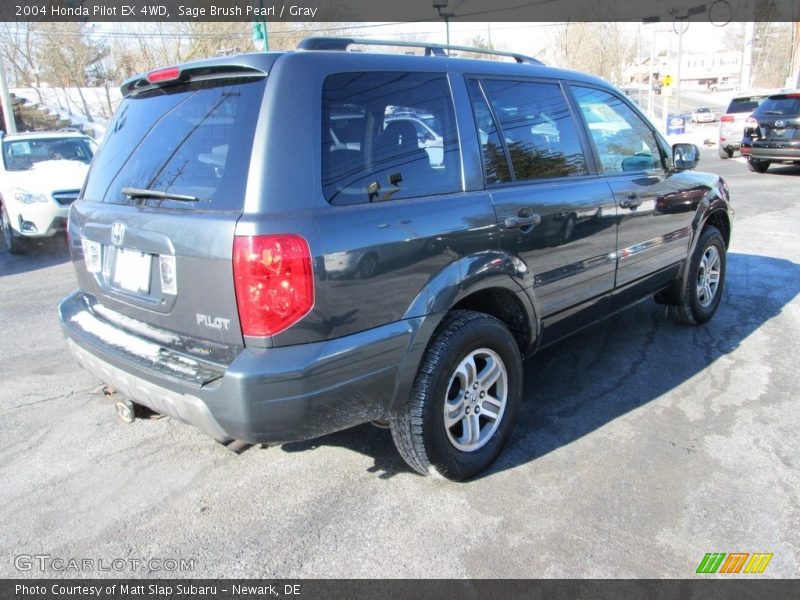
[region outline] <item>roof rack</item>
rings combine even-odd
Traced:
[[[518,63],[545,65],[542,61],[532,57],[516,53],[464,46],[437,44],[433,43],[367,39],[369,38],[323,37],[310,37],[303,40],[298,44],[297,49],[303,50],[346,51],[350,45],[367,45],[424,48],[426,56],[448,57],[447,50],[508,57],[513,59]]]

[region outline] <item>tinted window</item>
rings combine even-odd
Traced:
[[[663,168],[663,161],[655,135],[647,124],[621,98],[601,90],[575,86],[574,90],[578,103],[586,121],[599,158],[602,171],[608,173],[632,172]]]
[[[511,160],[514,180],[525,180],[587,174],[585,159],[573,117],[559,85],[554,83],[523,82],[502,80],[485,80],[481,82],[499,125],[499,129]],[[493,169],[496,174],[501,162],[493,156],[492,140],[489,136],[486,142],[482,139],[488,182]],[[477,119],[480,112],[480,101],[473,92],[473,103]]]
[[[39,163],[50,161],[74,161],[86,164],[90,164],[94,153],[94,142],[88,138],[70,137],[62,138],[38,138],[23,140],[9,141],[3,144],[3,158],[6,169],[10,171],[23,171],[32,169]]]
[[[737,97],[731,100],[731,102],[727,110],[727,113],[736,113],[753,112],[764,100],[766,96],[748,96],[744,97]]]
[[[322,125],[322,185],[325,198],[336,205],[391,200],[460,191],[460,162],[453,106],[446,75],[436,73],[371,72],[333,74],[325,79],[323,90]]]
[[[800,96],[783,96],[781,97],[774,97],[768,98],[762,103],[757,112],[761,114],[795,115],[800,114]]]
[[[264,79],[256,81],[209,81],[195,84],[167,87],[126,98],[116,113],[90,171],[84,195],[87,199],[118,203],[133,202],[121,190],[126,187],[141,188],[197,197],[198,203],[148,200],[150,204],[174,208],[236,210],[242,209],[253,138],[264,88]]]

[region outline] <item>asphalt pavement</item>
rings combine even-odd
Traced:
[[[487,474],[461,485],[424,478],[412,473],[395,452],[389,432],[367,425],[312,441],[233,453],[194,429],[166,418],[121,423],[98,383],[71,360],[58,327],[55,304],[76,285],[62,240],[35,249],[29,256],[15,257],[0,249],[0,561],[0,577],[82,576],[301,577],[648,577],[693,577],[706,552],[766,552],[774,555],[763,575],[736,577],[798,577],[800,573],[800,421],[797,341],[800,337],[800,167],[773,167],[764,175],[750,173],[742,160],[720,160],[713,148],[704,150],[700,168],[721,173],[729,183],[736,213],[725,294],[716,319],[697,329],[676,325],[650,300],[526,361],[524,406],[507,450]],[[91,570],[63,570],[68,558],[93,560]]]

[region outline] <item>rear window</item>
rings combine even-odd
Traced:
[[[758,110],[758,114],[796,115],[800,114],[800,96],[783,96],[781,97],[771,97],[766,99],[761,105]]]
[[[253,137],[266,80],[227,80],[207,81],[155,89],[126,98],[111,123],[88,176],[84,196],[88,200],[127,204],[142,202],[123,193],[123,188],[135,188],[197,198],[197,203],[163,199],[143,200],[149,205],[171,208],[209,210],[242,210]]]
[[[322,188],[326,199],[333,204],[351,204],[392,200],[457,192],[460,188],[461,175],[456,124],[447,76],[441,73],[381,72],[354,72],[331,75],[324,81],[322,108]]]
[[[755,111],[767,96],[756,96],[737,97],[731,100],[731,102],[727,110],[727,113],[749,113]]]

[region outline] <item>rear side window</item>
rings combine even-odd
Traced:
[[[506,80],[483,80],[479,83],[471,80],[469,88],[482,149],[487,184],[506,181],[511,177],[515,180],[528,180],[583,175],[587,173],[586,161],[577,131],[576,124],[559,84],[555,83],[527,82]],[[508,158],[514,171],[509,174],[507,166],[503,164]],[[494,118],[487,115],[487,100],[490,105]]]
[[[121,189],[128,187],[196,197],[199,202],[183,202],[172,200],[146,200],[148,204],[172,208],[210,210],[242,210],[253,137],[265,84],[265,79],[255,81],[217,80],[161,88],[126,98],[116,113],[90,171],[84,194],[85,199],[115,203],[134,203]]]
[[[438,73],[375,72],[357,72],[331,75],[324,81],[322,105],[322,187],[326,199],[333,204],[350,204],[391,200],[456,192],[460,190],[461,177],[457,133],[452,100],[446,75]]]

